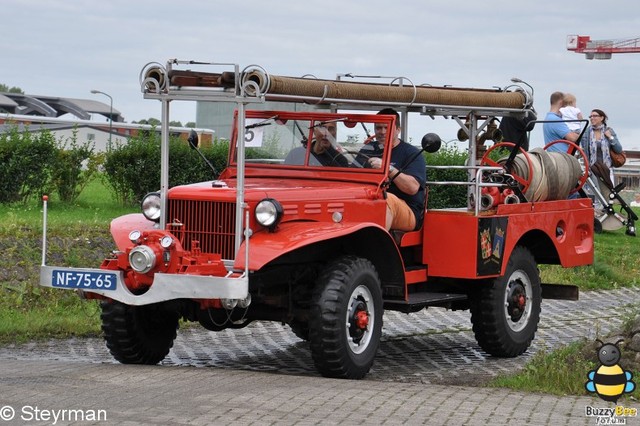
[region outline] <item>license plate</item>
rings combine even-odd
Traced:
[[[65,270],[52,270],[52,286],[62,288],[85,289],[116,290],[117,284],[117,278],[116,274],[107,272],[81,271]]]

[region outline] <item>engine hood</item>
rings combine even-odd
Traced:
[[[381,197],[381,192],[377,185],[361,183],[305,179],[253,178],[245,180],[244,190],[246,202],[258,201],[264,198],[273,198],[283,201],[303,200],[307,202],[326,200],[336,200],[373,199]],[[231,202],[236,200],[237,181],[233,179],[226,179],[174,187],[169,192],[169,198],[174,199],[215,200]]]

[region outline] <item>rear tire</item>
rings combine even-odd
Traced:
[[[383,309],[380,279],[374,266],[368,260],[353,256],[344,256],[328,264],[319,277],[313,292],[309,325],[309,338],[312,357],[317,370],[325,377],[354,379],[360,379],[368,373],[372,365],[380,343],[382,325]]]
[[[484,351],[494,356],[503,357],[515,357],[526,351],[534,338],[540,316],[541,304],[541,287],[539,273],[534,257],[526,247],[518,246],[511,253],[504,276],[494,279],[490,284],[481,288],[476,302],[471,305],[471,319],[475,336],[478,343]]]
[[[166,357],[172,346],[177,334],[179,316],[177,312],[167,310],[158,305],[136,306],[129,306],[116,301],[110,302],[105,301],[101,303],[102,311],[101,316],[103,332],[107,347],[114,358],[124,364],[143,364],[152,365],[156,364]]]

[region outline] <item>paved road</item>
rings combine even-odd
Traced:
[[[0,420],[5,406],[16,409],[16,419],[8,424],[33,424],[33,412],[21,413],[23,407],[38,407],[51,410],[106,410],[107,424],[362,424],[534,424],[547,425],[566,424],[595,425],[597,418],[585,416],[585,406],[607,407],[612,405],[593,397],[557,397],[481,387],[476,387],[499,374],[517,371],[538,351],[552,348],[583,337],[595,339],[620,324],[624,305],[640,301],[640,289],[623,289],[615,291],[583,293],[579,302],[544,301],[539,331],[530,351],[517,359],[500,359],[486,356],[476,344],[471,331],[468,313],[432,309],[409,315],[386,312],[382,344],[372,372],[362,381],[331,380],[322,378],[315,372],[307,346],[283,325],[269,323],[255,323],[243,329],[214,333],[195,327],[180,331],[173,350],[160,366],[124,366],[113,362],[101,339],[69,339],[0,347]],[[628,424],[640,424],[640,418],[626,418]]]
[[[335,424],[354,425],[367,424],[490,425],[595,425],[595,418],[585,417],[585,406],[605,406],[593,397],[571,397],[563,398],[498,389],[371,381],[351,381],[229,369],[170,366],[157,367],[51,361],[4,360],[0,365],[0,406],[7,417],[10,406],[16,414],[10,425],[47,424],[32,421],[36,405],[41,412],[58,413],[58,418],[66,414],[66,420],[56,424],[68,424],[77,419],[79,409],[86,420],[75,424],[101,423],[86,421],[92,415],[103,420],[102,424],[125,425],[276,425],[331,425]]]

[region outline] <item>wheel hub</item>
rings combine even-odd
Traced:
[[[352,314],[350,320],[349,333],[354,342],[355,343],[359,343],[362,338],[367,330],[369,325],[369,315],[365,301],[357,300],[353,305]]]
[[[358,311],[355,318],[356,326],[360,329],[365,329],[368,327],[369,321],[369,316],[367,312],[363,311]]]
[[[525,288],[523,284],[520,280],[515,280],[510,283],[507,296],[507,311],[512,321],[516,322],[520,320],[525,311],[526,305],[526,293]]]

